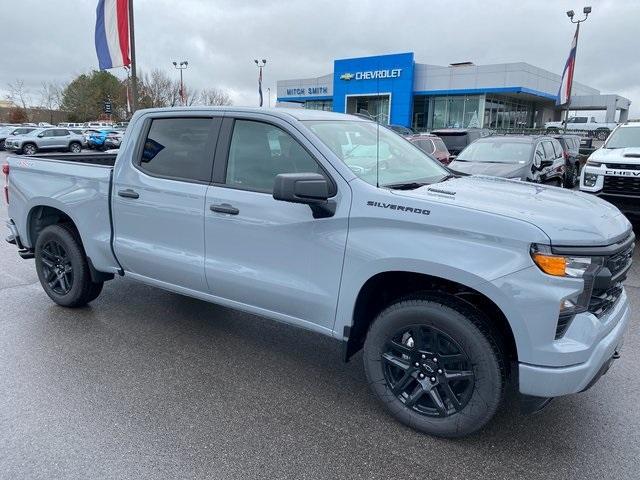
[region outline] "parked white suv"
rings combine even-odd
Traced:
[[[600,140],[605,140],[611,131],[616,128],[617,124],[615,123],[611,123],[597,122],[595,117],[579,116],[568,118],[566,127],[568,131],[583,131],[588,132]],[[561,120],[557,122],[549,122],[545,123],[545,128],[548,133],[558,133],[564,130],[564,124]]]
[[[591,154],[583,170],[580,182],[580,190],[593,193],[615,205],[628,216],[640,217],[640,124],[636,123],[622,124],[613,131],[603,146]]]

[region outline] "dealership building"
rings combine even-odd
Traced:
[[[416,63],[412,52],[386,55],[335,60],[333,73],[313,78],[284,80],[277,81],[277,99],[279,105],[292,104],[306,108],[349,113],[367,112],[384,123],[410,126],[420,130],[430,130],[440,128],[465,128],[480,127],[498,129],[534,128],[543,126],[545,122],[561,120],[562,109],[554,105],[562,76],[523,62],[485,65],[475,65],[469,62],[440,66]],[[596,89],[574,81],[571,110],[605,110],[607,122],[627,120],[630,100],[615,94],[602,94]]]

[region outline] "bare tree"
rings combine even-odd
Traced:
[[[203,105],[212,106],[221,106],[232,105],[232,100],[228,92],[221,89],[215,88],[211,88],[207,89],[203,89],[200,94],[199,103]]]
[[[148,74],[144,74],[140,76],[141,79],[139,88],[141,93],[142,103],[145,107],[158,107],[175,106],[178,95],[178,87],[175,81],[171,80],[167,74],[158,69],[154,69]]]
[[[21,107],[22,109],[26,111],[30,104],[31,100],[29,93],[24,85],[24,81],[19,79],[12,83],[8,83],[8,90],[7,99],[16,105]]]
[[[50,123],[53,123],[54,111],[60,108],[63,87],[53,82],[43,82],[39,92],[40,98],[40,106],[49,112]]]

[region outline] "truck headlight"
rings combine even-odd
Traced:
[[[584,176],[584,185],[588,187],[594,187],[597,181],[598,176],[597,174],[589,173],[585,173]]]
[[[548,246],[535,244],[531,248],[531,255],[534,262],[544,273],[555,276],[578,278],[583,278],[587,273],[596,271],[603,263],[603,257],[590,257],[568,256],[557,255],[553,254]]]

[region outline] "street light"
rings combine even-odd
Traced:
[[[587,20],[588,17],[592,10],[591,6],[585,6],[583,9],[584,18],[580,19],[575,19],[575,12],[572,10],[567,11],[566,14],[570,20],[572,24],[577,24],[575,36],[575,48],[577,52],[577,44],[580,26],[580,24]],[[572,90],[573,82],[571,81],[567,98],[568,98],[564,124],[564,131],[566,134],[567,128],[567,123],[568,119],[570,102]],[[575,69],[575,54],[574,56],[574,71]]]
[[[188,66],[188,61],[184,60],[186,61],[181,61],[179,64],[175,61],[172,62],[174,67],[180,71],[180,88],[179,92],[183,107],[185,104],[184,92],[183,77],[183,70],[185,70]]]
[[[254,59],[254,61],[256,65],[259,69],[258,83],[259,97],[259,106],[261,107],[263,106],[262,83],[263,73],[263,69],[268,61],[266,59],[262,59],[260,63],[260,60]]]

